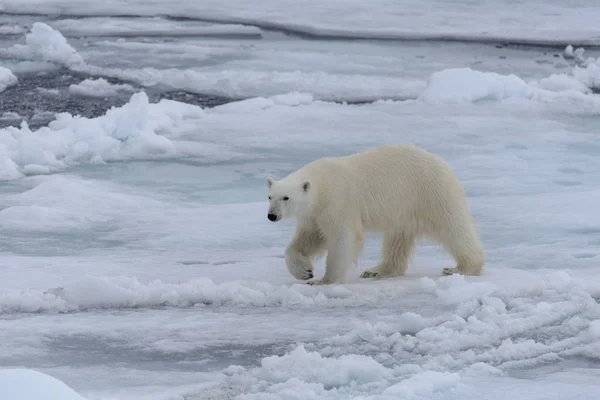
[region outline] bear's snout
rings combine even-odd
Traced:
[[[268,215],[268,219],[271,221],[277,221],[278,217],[276,214],[270,213]]]

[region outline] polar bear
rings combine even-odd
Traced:
[[[267,177],[269,206],[267,218],[274,222],[296,216],[296,231],[285,252],[285,262],[291,275],[310,284],[343,283],[349,266],[356,263],[364,248],[364,232],[380,232],[383,236],[381,259],[376,266],[363,272],[362,278],[380,278],[400,276],[406,272],[416,240],[425,236],[441,244],[456,262],[456,267],[443,269],[442,273],[448,275],[459,273],[467,275],[480,275],[484,261],[484,251],[467,204],[463,187],[448,164],[437,156],[413,145],[389,144],[370,149],[360,153],[339,157],[328,157],[315,160],[280,180]],[[326,272],[321,280],[314,279],[312,260],[326,253]]]

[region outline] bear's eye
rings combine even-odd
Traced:
[[[268,199],[271,200],[271,196],[268,196]]]
[[[288,198],[290,197],[286,196],[282,198],[283,200],[284,201],[288,201],[290,199]]]

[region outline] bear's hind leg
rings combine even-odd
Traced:
[[[415,246],[415,237],[408,232],[388,232],[384,233],[381,254],[381,261],[377,266],[365,271],[361,275],[362,278],[379,278],[401,276],[405,274]]]
[[[455,220],[456,224],[449,229],[445,229],[437,235],[439,240],[447,252],[451,254],[457,265],[455,268],[444,268],[441,274],[446,275],[460,274],[477,276],[481,274],[485,259],[484,251],[474,224],[469,220],[466,222],[459,222]]]
[[[310,258],[315,258],[323,254],[326,249],[326,242],[324,237],[320,231],[315,226],[313,227],[307,225],[297,227],[294,237],[286,249],[285,254],[286,265],[291,275],[300,280],[307,280],[313,278],[313,266]]]

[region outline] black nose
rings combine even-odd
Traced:
[[[268,219],[271,221],[276,221],[277,219],[277,215],[269,213],[268,215]]]

